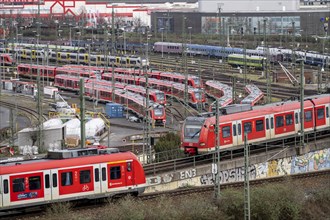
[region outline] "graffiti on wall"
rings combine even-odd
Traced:
[[[296,156],[272,160],[266,162],[250,165],[249,170],[249,180],[271,177],[294,174],[299,173],[316,171],[324,169],[330,169],[330,149],[324,149],[305,154],[300,156]],[[167,183],[172,182],[178,180],[191,180],[197,177],[197,169],[190,169],[182,171],[173,173],[166,174],[159,176],[147,178],[148,185],[157,185],[163,183]],[[244,181],[244,177],[245,173],[244,166],[236,168],[220,171],[220,182],[223,183],[235,182],[240,181]],[[206,173],[199,176],[199,181],[200,185],[214,185],[215,175],[211,173]]]

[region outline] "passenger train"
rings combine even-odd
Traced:
[[[140,57],[136,56],[119,56],[100,54],[90,54],[86,52],[82,53],[78,52],[67,51],[63,51],[50,49],[47,50],[43,49],[39,49],[20,47],[9,47],[5,48],[0,48],[0,53],[4,53],[11,54],[15,56],[17,60],[21,59],[28,60],[48,60],[52,62],[57,62],[63,64],[85,64],[97,66],[112,66],[113,63],[115,67],[139,67],[147,65],[146,60]]]
[[[56,152],[49,152],[47,159],[20,161],[2,163],[0,169],[0,211],[7,211],[13,209],[17,209],[21,210],[26,207],[42,205],[58,202],[88,199],[95,199],[109,197],[120,194],[131,194],[136,195],[143,192],[146,186],[146,180],[143,168],[141,164],[133,153],[127,152],[122,152],[107,154],[105,150],[101,151],[98,149],[81,149],[77,150],[64,150]]]
[[[254,56],[263,57],[267,58],[270,62],[275,63],[279,61],[294,61],[293,54],[295,57],[295,59],[304,59],[305,64],[317,66],[322,66],[329,65],[330,61],[330,55],[322,54],[310,51],[292,51],[291,49],[277,48],[272,48],[258,47],[255,49],[248,49],[228,47],[213,46],[209,45],[189,44],[185,44],[185,49],[183,49],[182,43],[162,42],[155,42],[154,44],[153,51],[158,53],[181,54],[184,50],[188,55],[199,56],[205,56],[219,58],[224,59],[228,59],[228,56],[232,54],[245,54],[248,56]]]
[[[273,141],[285,138],[296,137],[300,131],[301,125],[300,101],[289,101],[284,102],[276,103],[255,107],[249,111],[235,112],[237,113],[227,114],[225,107],[221,112],[219,119],[219,131],[220,149],[232,148],[243,145],[245,134],[249,144],[255,144]],[[214,151],[216,138],[215,133],[215,124],[216,118],[214,116],[209,118],[199,117],[188,117],[183,124],[181,138],[181,148],[185,153],[192,154]],[[307,97],[304,101],[304,112],[303,116],[304,126],[304,132],[308,133],[320,131],[325,131],[329,132],[330,128],[329,107],[330,109],[330,94]]]
[[[15,62],[15,61],[10,54],[0,54],[0,65],[3,66],[12,66]]]

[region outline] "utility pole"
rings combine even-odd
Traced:
[[[112,75],[111,81],[112,79],[112,102],[115,102],[115,79],[114,66],[114,62],[112,62],[112,74],[111,77]]]
[[[244,62],[244,74],[243,78],[244,82],[244,86],[248,85],[247,84],[247,65],[246,50],[246,45],[244,40],[244,50],[243,48],[244,52],[243,56]]]
[[[115,31],[114,16],[115,16],[114,13],[114,9],[115,5],[112,5],[112,29],[111,40],[112,38],[111,43],[111,55],[114,55],[115,51],[114,45],[115,39]]]
[[[184,105],[186,106],[188,102],[188,79],[187,62],[186,44],[186,38],[185,40],[186,34],[185,35],[186,22],[186,18],[183,14],[182,25],[182,54],[183,58],[182,61],[182,65],[185,77],[184,92]],[[187,110],[185,106],[185,117],[187,117]]]
[[[232,79],[232,103],[235,104],[236,94],[236,76],[233,76]]]
[[[303,147],[304,145],[304,86],[305,82],[304,77],[304,60],[301,60],[301,65],[300,82],[300,116],[300,146]]]
[[[80,84],[79,82],[80,88],[80,113],[81,131],[80,130],[81,138],[81,148],[85,148],[85,141],[86,143],[85,136],[85,107],[84,90],[84,78],[80,78]]]
[[[216,142],[216,154],[213,154],[213,161],[214,167],[216,167],[215,177],[214,195],[215,199],[219,199],[220,197],[220,139],[219,134],[220,136],[219,125],[220,122],[219,117],[220,117],[219,110],[219,100],[220,99],[216,98],[216,118],[215,125],[214,130],[215,128]]]
[[[269,51],[267,43],[266,27],[266,23],[267,21],[268,20],[264,19],[263,30],[263,34],[264,34],[263,38],[264,44],[264,48],[265,60],[263,60],[265,76],[267,80],[267,86],[266,90],[267,102],[268,104],[271,103],[271,80],[270,73],[268,69],[269,59]]]
[[[249,182],[249,173],[250,175],[249,168],[249,146],[247,142],[247,135],[245,132],[244,139],[244,163],[245,167],[244,176],[244,219],[246,220],[250,220],[251,216],[250,211],[250,201]]]

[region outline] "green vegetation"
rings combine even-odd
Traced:
[[[174,132],[170,132],[165,135],[160,137],[160,138],[157,142],[154,147],[156,153],[155,160],[158,162],[173,159],[184,156],[183,152],[180,151],[180,136]]]
[[[142,201],[129,196],[114,202],[110,202],[105,207],[101,207],[96,210],[74,212],[68,204],[58,205],[54,205],[46,211],[45,219],[67,219],[65,220],[78,219],[90,220],[99,219],[128,219],[158,219],[162,220],[189,219],[222,219],[227,220],[244,218],[244,200],[243,189],[226,189],[221,191],[221,198],[217,201],[213,201],[211,193],[205,194],[199,194],[173,198],[164,196],[154,200],[148,201]],[[283,219],[328,219],[330,212],[329,206],[330,202],[330,188],[326,185],[322,187],[303,186],[300,180],[294,182],[289,179],[280,184],[269,184],[254,188],[251,188],[250,194],[251,200],[251,219],[268,219],[272,220]],[[314,183],[314,179],[309,182]]]

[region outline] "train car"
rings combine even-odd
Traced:
[[[112,82],[101,80],[92,80],[85,83],[85,91],[87,96],[91,98],[95,98],[101,101],[112,101],[124,105],[129,109],[142,118],[150,116],[150,123],[154,125],[165,126],[166,122],[166,115],[164,106],[153,102],[153,101],[149,100],[149,104],[148,108],[145,107],[147,102],[146,98],[138,94],[116,88],[115,90],[115,100],[112,100]],[[145,110],[149,109],[149,111]],[[147,115],[147,111],[149,114]]]
[[[211,80],[207,80],[205,84],[205,91],[207,95],[215,99],[218,99],[219,101],[219,105],[220,107],[224,107],[232,103],[233,101],[232,97],[233,99],[232,89],[231,87],[218,81]],[[215,107],[213,106],[215,105],[210,105],[209,110],[211,113]]]
[[[127,152],[122,152],[98,155],[98,149],[82,149],[78,150],[65,150],[49,153],[47,159],[21,161],[17,162],[10,162],[1,164],[0,175],[1,188],[0,193],[0,211],[7,211],[13,209],[21,209],[28,207],[48,204],[58,202],[109,197],[120,194],[131,194],[136,195],[143,192],[146,186],[146,180],[143,168],[141,164],[133,153]]]
[[[158,103],[162,105],[166,105],[166,96],[164,92],[157,89],[149,89],[148,94],[149,92],[149,99],[156,103]],[[133,85],[124,85],[126,86],[122,89],[125,89],[134,93],[140,94],[141,95],[145,97],[147,92],[145,87]],[[117,83],[116,86],[117,88]]]
[[[256,107],[249,111],[245,111],[229,114],[222,114],[219,119],[220,123],[219,125],[220,145],[222,149],[227,148],[231,148],[243,145],[245,134],[250,145],[270,141],[279,140],[285,138],[295,137],[299,131],[301,126],[300,113],[300,101],[289,101],[287,102],[275,103],[263,106]],[[215,116],[212,117],[199,119],[190,118],[185,121],[182,128],[181,145],[181,149],[185,152],[191,154],[197,154],[203,152],[207,152],[215,150]],[[329,131],[330,127],[329,109],[330,107],[330,94],[307,97],[304,102],[304,132],[307,133],[318,131]]]
[[[56,74],[54,75],[65,75],[74,76],[78,76],[86,78],[93,78],[102,77],[100,76],[98,71],[94,71],[90,69],[80,69],[65,67],[58,67],[56,70]]]
[[[37,78],[38,74],[38,70],[39,71],[40,77],[43,78],[47,78],[53,80],[56,74],[56,67],[54,66],[50,66],[31,64],[19,64],[17,67],[17,72],[19,76],[31,78]]]
[[[182,52],[182,43],[178,43],[164,42],[155,42],[153,48],[153,50],[154,52],[174,54],[181,54]]]
[[[234,66],[244,66],[253,67],[257,69],[264,69],[264,66],[266,62],[266,58],[257,56],[251,56],[239,54],[232,54],[228,55],[228,64]]]
[[[44,50],[48,50],[46,49],[53,50],[61,51],[74,52],[85,53],[86,51],[87,50],[83,47],[78,47],[61,45],[43,44],[38,44],[20,43],[8,43],[8,47],[23,48],[31,49],[34,48],[39,50],[43,49]]]
[[[64,90],[67,90],[77,92],[80,90],[80,85],[79,87],[80,79],[82,77],[75,75],[69,75],[63,74],[59,74],[55,76],[54,85],[55,86]],[[90,78],[84,78],[84,82],[86,83],[89,79]]]
[[[0,53],[0,65],[3,66],[12,66],[15,62],[11,55],[12,54],[6,54],[2,53],[1,55]]]
[[[242,100],[241,103],[242,104],[248,104],[252,106],[253,106],[264,97],[264,93],[256,86],[252,84],[249,84],[245,86],[245,90],[250,94]]]

